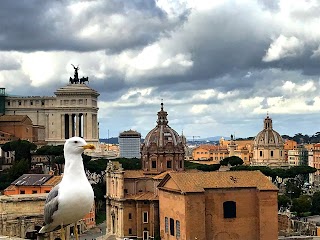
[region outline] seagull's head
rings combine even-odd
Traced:
[[[81,154],[83,153],[85,149],[95,149],[94,145],[90,144],[87,144],[85,140],[83,138],[77,137],[72,137],[65,142],[64,147],[64,151],[70,153],[77,154]]]

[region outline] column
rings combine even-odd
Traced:
[[[61,114],[61,125],[60,123],[61,127],[61,133],[60,137],[61,139],[65,139],[65,121],[64,114]]]
[[[150,205],[149,221],[150,231],[150,236],[153,237],[154,237],[155,233],[154,232],[155,218],[154,203],[155,202],[151,202]]]
[[[25,237],[25,220],[23,219],[21,219],[20,232],[20,237],[23,238]]]
[[[73,121],[72,114],[68,114],[69,118],[69,137],[70,139],[73,135],[72,136],[73,131],[72,130],[73,124],[72,123]]]
[[[137,237],[141,237],[142,236],[141,225],[142,219],[140,218],[142,218],[141,214],[142,212],[140,208],[141,208],[139,201],[136,201],[136,227],[137,233],[136,231]]]
[[[124,236],[124,223],[123,225],[124,216],[122,202],[120,207],[119,205],[118,215],[119,225],[118,230],[119,228],[119,235],[117,235],[121,237],[119,238],[123,238]]]
[[[78,117],[79,117],[79,125],[78,123],[79,135],[77,136],[82,137],[83,137],[83,115],[81,112]]]
[[[79,114],[75,114],[74,116],[75,118],[75,136],[79,136],[80,138],[80,134],[79,130],[80,132],[79,123]]]
[[[87,131],[87,124],[88,126],[87,121],[87,117],[88,119],[87,113],[84,114],[83,122],[84,136],[85,140],[86,139],[88,138]]]
[[[110,233],[112,232],[111,225],[111,209],[110,200],[108,199],[106,199],[106,234]]]

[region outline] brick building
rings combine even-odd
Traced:
[[[244,171],[229,171],[227,172],[174,172],[168,173],[158,186],[159,194],[160,234],[162,240],[179,239],[192,239],[205,240],[209,239],[222,240],[240,239],[253,240],[274,240],[278,239],[278,230],[277,189],[268,178],[258,171],[252,171],[248,172]]]

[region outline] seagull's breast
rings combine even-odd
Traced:
[[[82,180],[77,178],[77,181],[70,181],[63,179],[60,185],[58,197],[58,211],[57,218],[63,218],[64,225],[75,222],[82,218],[88,213],[89,213],[93,205],[94,201],[94,193],[92,188],[90,184],[86,178]]]

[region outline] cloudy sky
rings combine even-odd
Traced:
[[[79,76],[89,76],[89,86],[100,92],[99,109],[100,137],[116,136],[122,131],[132,129],[139,131],[144,137],[155,125],[162,98],[168,115],[169,125],[178,132],[190,136],[212,137],[217,135],[243,137],[255,136],[263,128],[263,120],[268,112],[273,121],[274,129],[281,134],[293,135],[298,132],[311,135],[319,131],[320,115],[320,0],[243,0],[239,1],[209,0],[62,0],[51,1],[37,0],[20,1],[2,0],[0,11],[0,86],[5,88],[8,95],[53,96],[56,89],[66,85],[73,72],[71,64],[79,65]]]

